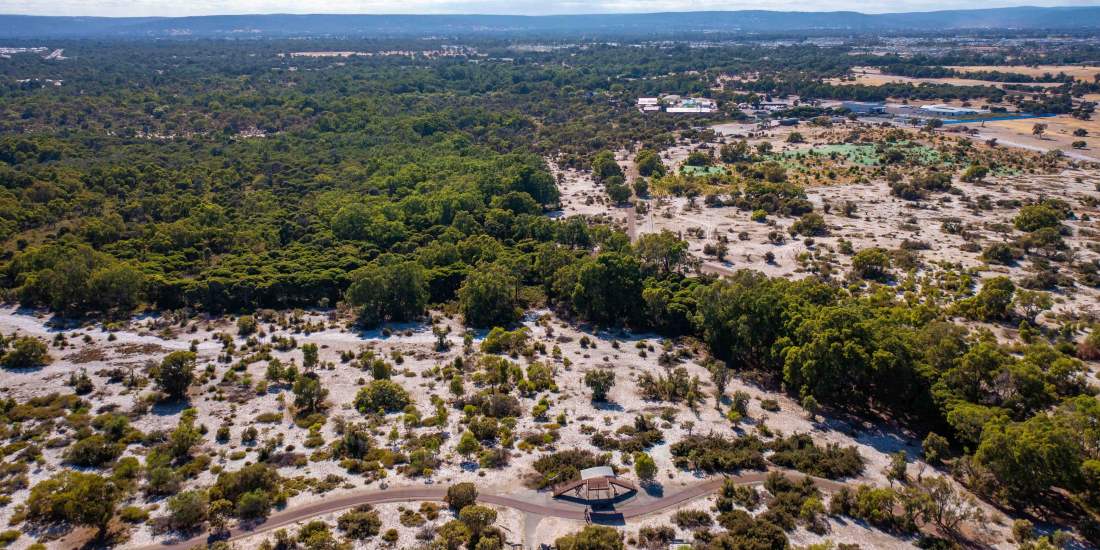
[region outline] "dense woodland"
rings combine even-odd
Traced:
[[[715,365],[761,377],[811,408],[898,423],[922,435],[929,461],[950,461],[955,477],[982,496],[1027,513],[1066,512],[1085,537],[1100,538],[1093,515],[1100,505],[1100,405],[1082,362],[1100,357],[1100,331],[1084,322],[1038,327],[1027,292],[1003,277],[979,284],[967,272],[917,282],[880,250],[862,251],[849,278],[772,279],[750,270],[725,278],[694,274],[683,242],[669,233],[642,236],[635,244],[617,228],[581,218],[553,219],[560,195],[547,161],[594,170],[611,187],[624,181],[603,150],[668,147],[691,120],[641,116],[632,98],[666,91],[750,100],[711,87],[721,73],[761,73],[747,88],[760,95],[793,93],[822,98],[1003,98],[1004,91],[990,87],[839,87],[822,82],[868,64],[935,76],[942,65],[999,62],[982,56],[909,61],[846,55],[843,48],[734,46],[712,48],[591,46],[544,53],[517,52],[495,42],[478,45],[484,57],[435,59],[401,56],[310,59],[278,56],[300,49],[381,50],[428,47],[431,43],[171,42],[66,43],[63,63],[28,55],[0,61],[0,282],[7,300],[74,318],[121,320],[142,309],[209,314],[250,314],[262,309],[344,308],[364,326],[423,319],[428,309],[459,313],[468,327],[513,329],[525,310],[548,305],[573,321],[699,339]],[[184,478],[195,463],[179,460],[198,436],[185,422],[164,441],[130,435],[118,419],[96,417],[81,426],[95,439],[72,451],[73,461],[121,478],[117,445],[148,445],[148,470]],[[727,199],[745,209],[792,217],[812,214],[802,191],[751,153],[729,150],[744,184]],[[233,503],[236,518],[265,514],[281,481],[260,463],[242,472],[222,473],[207,500]],[[95,474],[76,472],[35,487],[28,513],[39,520],[73,519],[55,499],[95,494]],[[768,522],[730,514],[722,520],[728,531],[706,548],[749,548],[747,540],[787,539]],[[1062,203],[1042,203],[1017,222],[1021,231],[1054,239],[1071,212]],[[10,422],[50,416],[42,408],[86,410],[77,396],[35,404],[4,402],[0,414]],[[372,383],[355,402],[363,413],[404,409],[400,387]],[[188,356],[169,356],[153,376],[167,394],[186,392]],[[21,368],[45,359],[39,343],[18,338],[5,341],[4,367]],[[696,390],[671,376],[646,382],[654,397],[676,401]],[[501,390],[458,398],[454,408],[492,411],[494,395],[514,391],[505,372]],[[322,395],[304,375],[292,383],[306,411]],[[998,325],[1022,328],[1023,340],[1005,345],[988,330]],[[686,468],[715,442],[682,441]],[[776,491],[804,503],[809,490],[772,481]],[[74,520],[105,528],[102,509]],[[370,529],[369,509],[347,523]],[[340,451],[357,457],[353,430]],[[561,548],[605,548],[563,540]]]

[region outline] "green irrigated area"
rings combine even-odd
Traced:
[[[888,144],[882,148],[874,144],[832,144],[817,146],[810,149],[784,152],[773,155],[773,159],[789,166],[795,166],[800,160],[812,157],[826,157],[836,160],[864,166],[876,166],[907,160],[920,164],[929,165],[947,162],[936,149],[914,142],[900,142],[893,144]]]

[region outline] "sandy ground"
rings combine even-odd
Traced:
[[[1092,81],[1096,75],[1100,73],[1100,66],[1090,65],[1086,66],[1076,65],[1040,65],[1035,67],[1018,65],[1011,65],[1007,66],[953,66],[947,67],[963,72],[997,71],[1024,74],[1031,76],[1041,76],[1047,73],[1054,75],[1063,72],[1079,80]]]
[[[1094,162],[1100,162],[1100,120],[1083,121],[1068,115],[1032,119],[1010,120],[987,122],[982,125],[968,125],[979,129],[978,137],[983,140],[996,138],[1000,144],[1039,151],[1058,149],[1072,158]],[[1046,124],[1046,131],[1040,139],[1031,132],[1035,124]],[[1073,149],[1072,142],[1085,141],[1087,145],[1085,149]],[[1078,129],[1083,129],[1089,134],[1084,137],[1073,136],[1073,132]]]
[[[1005,88],[1014,88],[1022,86],[1051,87],[1059,86],[1059,83],[1006,83],[956,77],[946,78],[921,78],[883,74],[880,69],[872,67],[857,67],[852,70],[852,79],[831,78],[824,80],[828,83],[836,85],[860,85],[877,86],[896,83],[906,83],[917,85],[925,83],[936,84],[946,84],[956,86],[989,86]],[[1002,67],[1001,71],[1008,71]]]
[[[554,366],[559,392],[551,394],[551,418],[562,412],[570,422],[559,430],[560,440],[548,449],[526,453],[517,450],[510,465],[499,472],[463,467],[453,450],[459,432],[457,412],[451,414],[448,430],[452,435],[439,455],[447,462],[430,478],[411,479],[393,474],[384,481],[391,487],[472,481],[489,491],[546,501],[549,495],[524,488],[518,481],[531,472],[531,463],[546,450],[588,447],[590,437],[581,433],[582,425],[612,431],[642,413],[655,414],[667,405],[641,400],[633,381],[640,372],[662,372],[656,361],[664,341],[652,335],[614,332],[591,333],[551,318],[548,312],[533,312],[524,322],[534,338],[562,351],[561,360],[538,356]],[[89,398],[99,411],[112,405],[126,411],[134,405],[136,394],[105,380],[100,370],[108,366],[142,365],[197,340],[201,367],[214,362],[221,346],[210,340],[217,331],[233,331],[229,320],[191,321],[174,335],[162,330],[166,319],[148,316],[117,332],[113,342],[99,325],[58,331],[47,326],[48,317],[8,308],[0,311],[0,331],[52,338],[60,332],[72,343],[68,350],[51,350],[56,360],[43,369],[5,373],[3,396],[21,400],[53,391],[66,392],[68,374],[85,367],[98,389]],[[360,417],[350,406],[364,372],[338,361],[338,352],[368,346],[385,355],[399,350],[405,357],[395,378],[411,393],[420,411],[430,412],[430,396],[444,390],[422,373],[460,354],[462,344],[452,335],[453,349],[440,353],[432,350],[433,337],[427,325],[398,326],[392,336],[351,332],[330,321],[324,330],[294,334],[299,343],[312,342],[321,346],[321,358],[334,366],[317,370],[330,392],[330,418],[341,416],[353,421]],[[740,429],[752,432],[761,421],[778,433],[808,432],[818,440],[856,446],[868,464],[861,481],[882,484],[889,454],[902,448],[915,457],[919,445],[911,435],[889,427],[854,426],[838,421],[809,422],[803,410],[787,397],[736,379],[727,391],[743,390],[755,397],[749,407],[750,418]],[[200,449],[214,455],[214,463],[230,471],[254,459],[253,449],[238,444],[241,430],[252,424],[261,428],[260,440],[281,435],[284,447],[302,450],[307,431],[294,426],[287,415],[277,424],[256,424],[253,420],[259,413],[283,409],[277,400],[287,392],[272,390],[236,406],[205,391],[212,383],[199,388],[189,404],[198,410],[198,421],[212,431]],[[661,422],[666,441],[649,450],[660,468],[659,480],[666,491],[700,480],[695,473],[674,469],[668,447],[691,431],[733,434],[735,429],[714,409],[712,398],[694,412],[679,408],[672,422]],[[533,524],[504,513],[501,521],[517,539],[528,544],[549,541],[578,527],[570,522],[546,519]],[[338,493],[346,488],[381,487],[341,470],[333,461],[323,461],[279,470],[284,477],[305,476],[321,480],[329,474],[343,477]],[[586,370],[613,365],[619,380],[609,395],[613,406],[594,409],[582,381]],[[140,430],[170,429],[177,424],[181,407],[157,408],[133,422]],[[57,472],[61,467],[59,453],[47,449],[45,463],[30,474],[32,484]],[[140,546],[157,540],[145,526],[133,530],[126,547]],[[214,442],[211,433],[224,422],[231,426],[231,441],[225,445]],[[547,429],[526,414],[516,427],[519,434]],[[709,376],[692,355],[682,365],[705,382]],[[325,496],[306,492],[292,498],[290,506],[312,502]],[[781,411],[765,412],[759,406],[760,398],[778,399]],[[415,530],[400,528],[403,547],[415,547]],[[214,480],[208,471],[186,485],[201,488]],[[262,362],[248,366],[246,372],[258,381],[265,367]],[[300,351],[276,353],[285,362],[301,360]],[[328,422],[322,431],[327,442],[334,438],[333,422]],[[311,322],[327,322],[327,312],[306,315]],[[582,349],[578,341],[586,334],[596,346]],[[0,509],[0,521],[7,522],[12,512],[11,506]],[[529,410],[536,403],[534,398],[523,398],[523,407]],[[27,490],[14,494],[16,503],[27,498]],[[246,450],[244,458],[230,457],[233,450]],[[643,358],[637,345],[654,348]],[[32,541],[26,536],[13,548],[21,548]],[[156,504],[136,498],[134,505]],[[96,360],[83,361],[95,349]],[[279,328],[268,334],[290,335]],[[400,526],[385,520],[386,528]],[[219,377],[226,367],[216,366]],[[615,463],[623,460],[615,452]]]

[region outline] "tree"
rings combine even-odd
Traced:
[[[160,390],[173,399],[179,399],[185,396],[189,387],[193,381],[196,354],[188,351],[176,351],[167,355],[158,367],[154,369],[153,377]]]
[[[242,315],[237,320],[237,325],[238,335],[243,337],[252,335],[256,332],[258,325],[256,319],[250,315]]]
[[[145,275],[128,263],[117,262],[93,272],[87,283],[91,306],[105,312],[114,309],[122,313],[130,313],[141,301],[146,283]]]
[[[983,165],[977,164],[971,164],[964,172],[960,179],[965,182],[978,182],[983,180],[988,175],[989,169]]]
[[[619,253],[600,253],[596,258],[587,260],[577,266],[575,282],[570,289],[569,296],[574,309],[585,319],[596,322],[611,323],[622,323],[635,319],[641,311],[641,299],[643,288],[640,265],[634,257]]]
[[[494,524],[497,519],[497,515],[496,511],[489,507],[476,505],[468,505],[460,509],[458,514],[459,520],[469,528],[474,537],[480,536],[483,532]]]
[[[507,326],[518,320],[522,312],[517,305],[519,282],[516,277],[507,271],[503,266],[493,264],[472,270],[458,292],[459,308],[468,326],[478,327]]]
[[[625,550],[621,535],[615,528],[598,525],[590,525],[576,533],[570,534],[556,539],[555,546],[558,550]]]
[[[457,512],[468,506],[472,505],[476,502],[478,494],[476,487],[473,483],[463,482],[449,486],[446,493],[445,501],[451,509]]]
[[[311,371],[317,367],[319,363],[319,351],[318,346],[314,343],[306,343],[301,346],[303,357],[302,365],[307,372]]]
[[[812,394],[805,396],[802,401],[802,408],[806,411],[807,415],[811,420],[816,419],[820,406],[818,402]]]
[[[354,272],[350,276],[352,282],[344,296],[348,303],[359,308],[358,322],[366,326],[373,326],[386,321],[405,322],[422,315],[427,305],[429,296],[426,271],[418,262],[408,261],[385,265],[371,264]]]
[[[659,155],[655,151],[647,149],[643,149],[636,154],[635,161],[639,174],[644,177],[663,177],[666,173],[667,169],[661,161]]]
[[[480,444],[474,434],[468,430],[462,433],[462,435],[456,447],[456,451],[466,459],[480,450]]]
[[[1049,205],[1040,203],[1040,204],[1027,205],[1022,207],[1013,221],[1014,226],[1018,229],[1025,232],[1034,232],[1044,228],[1058,228],[1063,217],[1059,211]]]
[[[444,524],[437,529],[434,547],[443,550],[458,550],[467,545],[471,539],[471,534],[470,529],[462,522],[455,519]]]
[[[1047,124],[1035,123],[1032,128],[1032,134],[1041,139],[1047,129]]]
[[[615,384],[615,372],[609,369],[594,369],[587,372],[584,377],[584,382],[592,391],[592,400],[599,402],[605,401],[610,390]]]
[[[1024,289],[1020,289],[1015,292],[1014,304],[1018,309],[1022,311],[1025,318],[1030,324],[1035,324],[1036,319],[1041,312],[1050,309],[1053,305],[1053,300],[1049,293]]]
[[[16,338],[10,343],[9,348],[0,358],[0,363],[4,368],[13,369],[35,368],[47,365],[52,361],[45,343],[36,337],[25,336]]]
[[[197,412],[193,407],[185,410],[181,416],[176,428],[169,435],[166,447],[171,456],[176,459],[183,459],[189,456],[193,447],[203,440],[203,436],[199,429],[195,426],[195,420]]]
[[[618,164],[613,153],[605,150],[598,153],[591,162],[593,177],[598,182],[603,182],[609,178],[614,177],[623,178],[623,173],[621,168]]]
[[[731,377],[731,371],[725,361],[715,361],[708,366],[708,370],[711,376],[711,379],[715,386],[715,404],[716,410],[720,409],[721,401],[724,396],[726,388]]]
[[[295,397],[294,402],[295,407],[306,413],[312,413],[317,411],[322,408],[324,402],[329,392],[322,386],[322,382],[317,374],[312,372],[309,372],[297,377],[292,388]]]
[[[688,244],[667,229],[657,233],[650,233],[640,236],[635,246],[638,255],[648,267],[656,268],[660,274],[667,274],[677,269],[687,258]]]
[[[732,144],[726,144],[721,147],[719,151],[719,155],[722,162],[727,163],[731,163],[743,162],[749,159],[750,149],[746,140],[742,139]]]
[[[97,538],[102,538],[107,532],[109,523],[123,493],[114,482],[99,475],[66,470],[35,485],[32,489],[26,503],[28,521],[42,523],[69,523],[97,528]]]
[[[888,276],[891,263],[890,258],[886,251],[880,248],[865,248],[856,253],[853,257],[852,262],[852,271],[855,276],[865,279],[880,280],[884,279]]]
[[[985,520],[985,514],[977,500],[969,494],[960,493],[949,479],[938,476],[924,476],[917,481],[917,489],[926,496],[924,515],[928,518],[944,532],[953,536],[959,536],[959,527],[965,522],[975,522],[980,523]]]
[[[338,517],[337,522],[338,529],[342,531],[350,538],[356,540],[365,540],[377,536],[380,531],[382,523],[378,512],[372,509],[370,505],[364,504],[357,507],[349,511]]]
[[[634,469],[638,479],[644,482],[651,482],[655,479],[658,470],[654,459],[646,453],[639,452],[634,454]]]
[[[608,197],[613,204],[618,205],[626,203],[631,198],[631,190],[629,186],[619,181],[620,177],[606,182],[606,189]]]
[[[1015,291],[1015,285],[1008,277],[998,276],[986,280],[976,296],[957,302],[959,311],[970,318],[989,321],[1007,318]]]
[[[930,464],[936,465],[941,463],[950,453],[950,445],[946,438],[937,434],[934,432],[930,432],[923,441],[921,449],[924,459]]]
[[[171,497],[168,501],[168,520],[173,529],[182,531],[199,529],[206,522],[209,512],[209,501],[205,491],[192,490],[182,492]]]
[[[410,402],[410,398],[406,390],[399,384],[390,380],[375,380],[359,390],[354,403],[357,410],[364,414],[371,414],[381,411],[388,413],[396,412],[404,409]]]

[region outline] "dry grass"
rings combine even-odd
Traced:
[[[958,86],[984,86],[1003,87],[1006,83],[964,78],[920,78],[883,74],[878,68],[864,67],[858,67],[853,69],[855,80],[828,79],[827,82],[837,85],[857,85],[878,86],[896,83],[906,83],[917,85],[924,83],[937,84],[944,84]],[[1056,86],[1056,83],[1030,83],[1026,85],[1046,87]]]
[[[1074,77],[1078,80],[1091,81],[1095,75],[1100,74],[1100,66],[1053,65],[1025,66],[1014,65],[1016,66],[953,66],[947,67],[963,72],[996,71],[1018,73],[1033,76],[1042,76],[1047,73],[1056,74],[1063,72]]]

